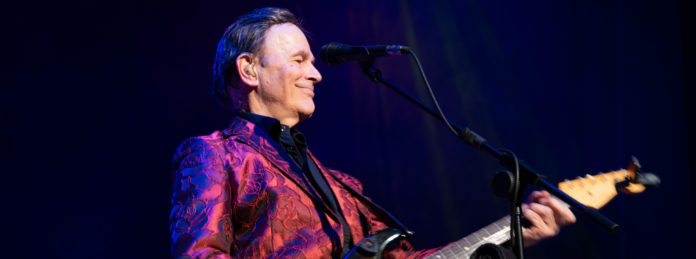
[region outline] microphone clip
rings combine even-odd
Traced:
[[[382,75],[381,71],[377,69],[373,66],[375,59],[374,57],[373,57],[366,61],[360,61],[358,62],[364,74],[372,81],[376,83],[380,82],[378,78]]]

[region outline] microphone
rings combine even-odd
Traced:
[[[322,62],[328,65],[337,65],[349,61],[369,61],[376,57],[396,55],[407,54],[411,51],[408,47],[399,45],[384,45],[362,46],[352,46],[339,43],[333,42],[322,46],[320,53],[320,58]]]

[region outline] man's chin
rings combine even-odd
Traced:
[[[298,110],[299,117],[300,121],[303,121],[311,117],[313,114],[315,110],[313,103],[311,104],[313,105],[308,105],[302,109]]]
[[[299,120],[302,121],[303,121],[310,118],[313,114],[313,110],[311,113],[300,112],[299,115]]]

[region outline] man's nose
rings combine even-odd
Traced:
[[[322,79],[322,75],[320,73],[313,64],[309,66],[311,67],[310,68],[306,75],[307,78],[315,83],[319,83]]]

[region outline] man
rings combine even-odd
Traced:
[[[239,112],[227,129],[204,136],[187,139],[180,145],[173,162],[176,177],[174,185],[170,218],[172,237],[172,256],[186,258],[277,257],[327,258],[341,256],[365,236],[387,227],[384,218],[379,218],[371,207],[349,192],[350,188],[362,192],[361,183],[351,176],[325,167],[307,150],[304,136],[293,127],[314,113],[314,85],[323,79],[314,66],[314,59],[307,40],[294,15],[284,9],[262,8],[243,16],[228,28],[219,43],[214,68],[214,94]],[[561,226],[575,221],[573,214],[565,207],[552,200],[547,193],[535,192],[524,211],[526,217],[533,225],[523,233],[527,245],[557,234]],[[405,240],[385,254],[389,257],[424,256],[435,250],[414,251]]]

